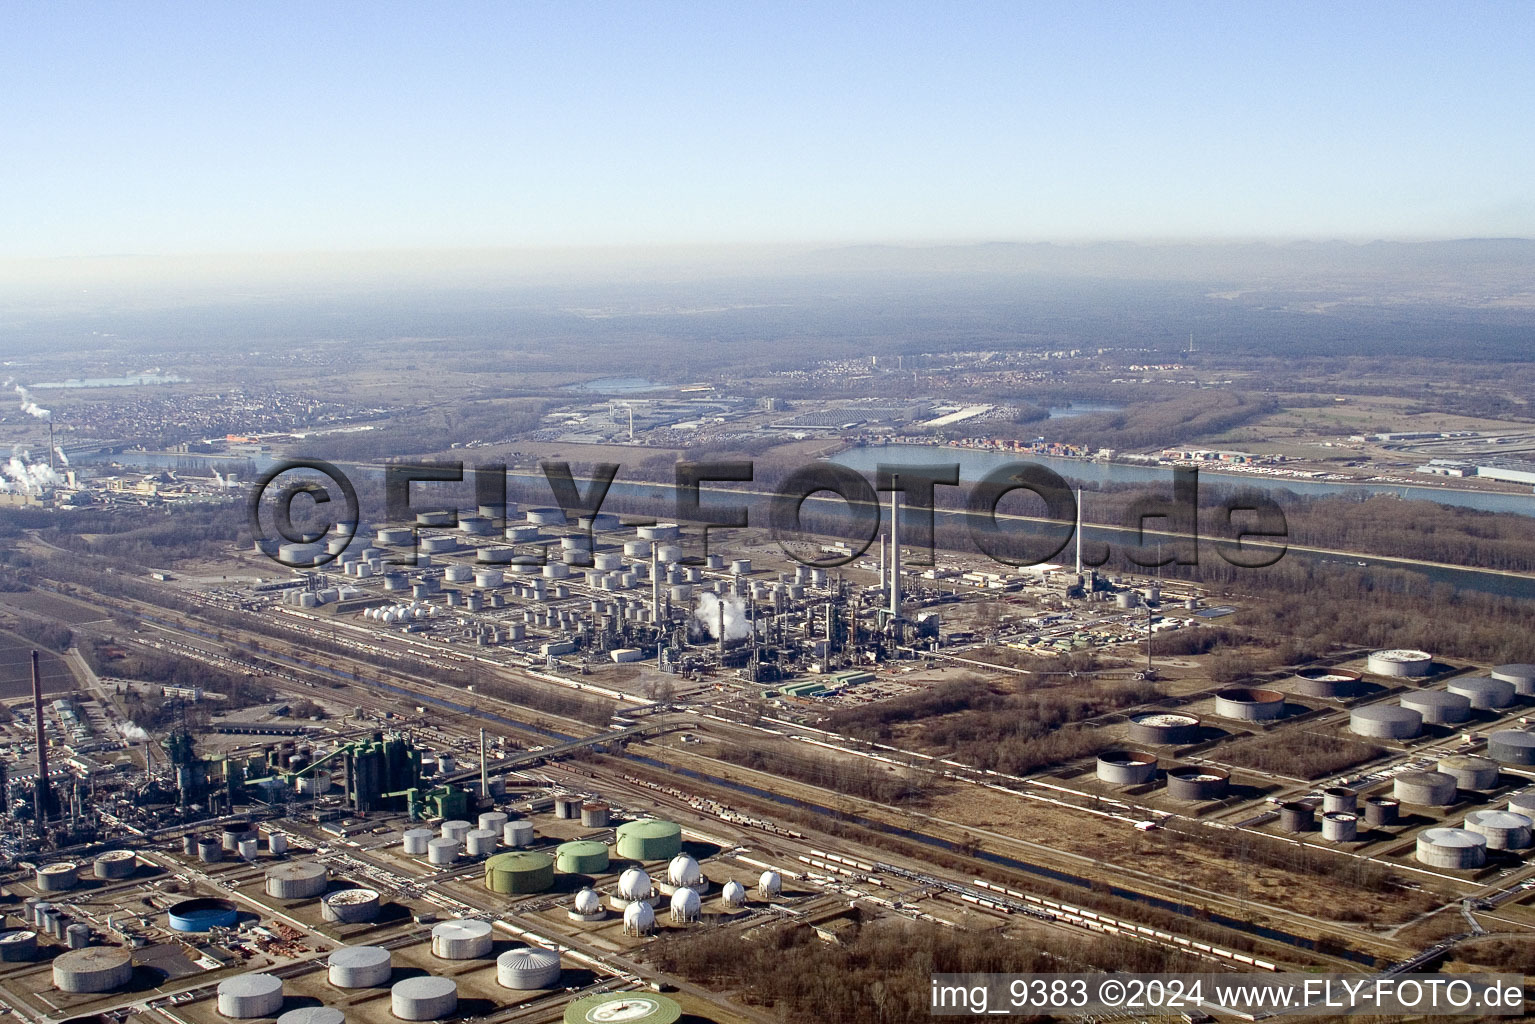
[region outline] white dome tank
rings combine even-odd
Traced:
[[[721,897],[726,906],[739,907],[745,904],[746,898],[746,890],[739,882],[732,880],[723,887]]]
[[[780,894],[782,887],[782,878],[776,871],[769,870],[763,872],[759,878],[758,887],[760,893],[770,896]]]
[[[600,914],[602,910],[600,896],[593,890],[589,888],[580,891],[576,896],[574,902],[574,908],[577,914],[584,915]]]
[[[626,934],[635,935],[642,935],[647,934],[654,930],[655,922],[654,912],[648,903],[638,901],[629,904],[624,913],[624,930]]]
[[[558,953],[548,949],[532,947],[518,947],[506,951],[497,958],[497,981],[500,986],[514,990],[525,991],[551,988],[558,984],[561,972],[560,958]]]
[[[643,870],[639,868],[630,868],[620,876],[619,885],[619,895],[626,900],[642,900],[650,896],[653,890],[652,883],[649,875]]]
[[[676,890],[671,897],[670,906],[671,916],[674,921],[681,923],[696,921],[699,916],[701,902],[698,893],[689,887],[681,887]]]
[[[670,863],[668,867],[668,880],[671,885],[692,887],[698,885],[703,879],[702,871],[697,861],[689,855],[684,853],[676,856]]]

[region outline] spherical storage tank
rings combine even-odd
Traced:
[[[563,1015],[563,1024],[676,1024],[682,1014],[681,1005],[665,996],[642,992],[610,992],[581,998],[568,1005]]]
[[[322,898],[322,919],[331,922],[348,924],[370,922],[378,917],[381,907],[381,895],[376,890],[365,888],[348,888],[329,894]]]
[[[1313,667],[1302,669],[1296,672],[1289,687],[1302,695],[1320,698],[1334,698],[1347,695],[1353,692],[1361,678],[1360,673],[1341,669]]]
[[[321,895],[327,887],[328,871],[324,865],[310,861],[293,861],[272,866],[265,872],[265,890],[268,895],[281,899],[306,899]]]
[[[475,919],[461,919],[442,922],[433,927],[431,944],[433,955],[442,959],[455,960],[475,959],[487,955],[493,947],[493,928],[489,922]]]
[[[604,843],[593,841],[575,841],[562,844],[556,849],[556,862],[557,870],[564,873],[599,874],[607,870],[609,863],[609,849]]]
[[[571,919],[587,921],[599,919],[605,916],[599,894],[588,887],[578,892],[574,900],[572,908],[567,914]]]
[[[217,990],[217,1004],[219,1012],[224,1016],[237,1019],[257,1018],[276,1016],[283,1003],[283,982],[272,974],[254,973],[234,977],[219,983]]]
[[[428,852],[428,845],[433,838],[435,834],[430,828],[415,828],[406,830],[402,837],[402,846],[403,852],[409,855],[419,856],[424,855]]]
[[[697,887],[702,884],[704,876],[701,868],[696,859],[686,854],[678,854],[668,865],[668,881],[670,885],[675,886]]]
[[[1463,695],[1446,691],[1425,690],[1405,694],[1399,699],[1402,707],[1419,712],[1425,723],[1443,725],[1464,722],[1470,715],[1471,701]]]
[[[732,880],[725,884],[721,893],[722,902],[729,907],[741,907],[746,901],[746,890],[739,882]]]
[[[1455,779],[1451,776],[1437,771],[1408,772],[1396,777],[1393,786],[1393,795],[1399,802],[1424,806],[1448,806],[1455,802],[1457,790]]]
[[[1135,715],[1130,718],[1128,729],[1128,737],[1132,742],[1162,745],[1193,743],[1198,737],[1200,721],[1197,717],[1185,714],[1164,712]]]
[[[214,928],[233,928],[238,920],[238,906],[232,901],[224,898],[205,897],[184,900],[172,905],[168,911],[168,924],[173,931],[195,933],[207,932]]]
[[[396,983],[391,987],[391,1011],[396,1018],[412,1021],[426,1021],[447,1017],[456,1013],[458,1002],[456,982],[449,978],[433,976],[425,976],[406,979]]]
[[[1479,867],[1485,863],[1487,843],[1485,836],[1464,829],[1452,828],[1432,828],[1426,830],[1418,836],[1416,843],[1416,857],[1419,862],[1432,867],[1455,869],[1469,869]]]
[[[485,861],[485,885],[491,892],[510,895],[518,895],[542,892],[552,887],[554,880],[554,861],[545,853],[534,851],[518,851],[498,854]]]
[[[621,874],[618,887],[620,898],[631,901],[647,899],[653,893],[653,885],[650,876],[640,868],[630,868]]]
[[[679,888],[672,894],[670,902],[670,912],[673,921],[681,923],[696,921],[699,917],[701,901],[697,892],[691,888],[685,886]]]
[[[37,951],[37,932],[29,929],[15,929],[0,932],[0,962],[11,963],[29,961],[35,958]]]
[[[1525,696],[1535,696],[1535,664],[1506,664],[1498,666],[1491,670],[1490,674],[1492,678],[1513,684],[1518,695]]]
[[[642,861],[669,860],[681,852],[681,830],[677,824],[657,819],[644,819],[623,824],[617,830],[617,852],[619,857]]]
[[[1166,778],[1167,794],[1174,799],[1191,802],[1221,799],[1228,793],[1230,774],[1223,769],[1203,766],[1185,765],[1168,770]]]
[[[1384,739],[1408,739],[1419,735],[1423,721],[1422,715],[1411,709],[1395,705],[1376,704],[1353,709],[1350,713],[1350,731],[1362,737]]]
[[[78,866],[71,862],[59,862],[37,867],[35,874],[35,888],[40,892],[53,892],[66,891],[75,887],[78,881]]]
[[[93,861],[93,873],[96,878],[114,880],[125,879],[133,875],[137,867],[137,854],[132,850],[113,850],[100,855]]]
[[[1366,671],[1375,675],[1394,677],[1422,677],[1430,674],[1433,662],[1430,654],[1421,650],[1405,649],[1378,650],[1369,655],[1367,660]]]
[[[655,918],[654,911],[648,903],[641,901],[637,901],[629,904],[624,911],[624,933],[631,935],[643,935],[653,931],[655,924]]]
[[[1447,685],[1448,691],[1465,697],[1469,700],[1472,708],[1477,710],[1498,709],[1512,704],[1515,696],[1515,687],[1511,682],[1483,676],[1470,676],[1452,680]]]
[[[61,954],[52,961],[53,984],[60,991],[70,993],[104,993],[120,988],[131,980],[133,972],[132,956],[125,948],[101,946],[72,950]]]
[[[1233,687],[1217,691],[1215,702],[1215,714],[1230,719],[1244,721],[1272,720],[1281,716],[1284,708],[1284,695],[1278,690],[1243,687]]]
[[[329,957],[328,979],[331,985],[345,989],[381,987],[389,983],[392,975],[392,957],[389,950],[379,946],[344,946],[333,951]]]
[[[758,885],[758,890],[760,894],[767,896],[777,895],[781,892],[782,884],[781,876],[775,871],[768,870],[763,872],[759,878]]]
[[[1139,785],[1149,782],[1155,777],[1157,762],[1156,755],[1138,751],[1114,750],[1097,755],[1096,774],[1099,780],[1112,785]]]
[[[1501,730],[1488,735],[1487,752],[1492,758],[1504,764],[1523,766],[1535,766],[1535,734],[1518,730]]]
[[[552,988],[558,984],[561,972],[559,953],[547,949],[531,947],[518,947],[506,951],[497,957],[497,981],[500,986],[510,989],[524,991]]]
[[[1490,790],[1497,787],[1499,778],[1499,765],[1489,758],[1470,755],[1451,755],[1440,759],[1437,763],[1438,771],[1454,778],[1458,789],[1470,791]]]
[[[1478,810],[1468,814],[1465,820],[1465,829],[1483,836],[1489,849],[1500,850],[1514,850],[1523,849],[1531,845],[1532,819],[1528,816],[1510,811]]]

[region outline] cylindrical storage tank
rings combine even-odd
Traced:
[[[99,946],[67,951],[54,958],[52,966],[54,986],[60,991],[68,993],[105,993],[121,988],[131,980],[133,973],[132,957],[128,950],[111,946]]]
[[[474,585],[482,589],[493,589],[503,585],[504,574],[501,569],[478,569],[474,574]]]
[[[1488,758],[1469,755],[1451,755],[1440,759],[1437,763],[1438,771],[1451,776],[1460,790],[1481,791],[1497,788],[1499,777],[1499,768],[1498,763]]]
[[[1478,710],[1500,709],[1512,705],[1515,695],[1515,688],[1512,683],[1494,678],[1481,676],[1470,676],[1451,680],[1447,685],[1447,691],[1467,698],[1472,708]]]
[[[167,916],[169,926],[173,931],[193,933],[207,932],[215,928],[234,928],[238,920],[238,907],[232,900],[214,897],[200,897],[180,901],[169,908]]]
[[[64,938],[66,919],[62,911],[56,908],[48,911],[46,915],[46,931],[48,935],[60,939]]]
[[[1230,774],[1226,770],[1208,766],[1183,765],[1169,770],[1166,776],[1167,795],[1176,800],[1194,802],[1222,799],[1228,794]]]
[[[1455,780],[1452,776],[1436,771],[1419,771],[1401,774],[1394,779],[1393,795],[1399,802],[1424,806],[1447,806],[1455,803],[1457,791]]]
[[[1353,709],[1350,713],[1350,731],[1362,737],[1382,739],[1406,739],[1419,736],[1424,718],[1416,711],[1396,705],[1375,704]]]
[[[593,565],[595,569],[605,571],[616,571],[623,569],[623,557],[617,552],[600,552],[593,555]]]
[[[555,866],[552,858],[542,852],[520,850],[494,855],[485,862],[485,884],[490,891],[507,895],[520,895],[544,892],[553,886]]]
[[[1487,843],[1485,836],[1464,829],[1452,828],[1432,828],[1426,830],[1418,836],[1416,843],[1416,857],[1419,862],[1430,867],[1465,870],[1480,867],[1485,863]]]
[[[459,583],[468,582],[474,578],[474,571],[470,566],[459,564],[454,564],[446,567],[444,571],[444,578],[449,582]]]
[[[1198,738],[1200,722],[1195,716],[1178,713],[1161,712],[1136,715],[1131,717],[1127,731],[1129,739],[1133,742],[1161,745],[1175,745],[1195,742]]]
[[[643,819],[626,823],[617,829],[617,855],[622,858],[643,861],[669,860],[681,852],[681,829],[674,823],[657,819]]]
[[[403,980],[394,984],[391,989],[391,1011],[396,1018],[413,1021],[423,1021],[439,1019],[454,1015],[457,1011],[458,1001],[456,982],[449,978],[434,976],[422,976]]]
[[[257,839],[241,839],[238,845],[238,854],[240,858],[249,861],[253,861],[259,857],[259,844]]]
[[[1349,812],[1336,811],[1324,813],[1321,822],[1322,835],[1325,840],[1336,842],[1351,842],[1357,840],[1357,816]]]
[[[582,801],[580,797],[567,794],[557,794],[554,798],[554,808],[556,819],[575,819],[579,817]]]
[[[608,804],[601,802],[583,802],[581,812],[581,824],[587,828],[604,828],[608,826],[610,809]]]
[[[465,847],[466,855],[470,857],[485,857],[491,855],[495,851],[499,834],[494,831],[486,829],[472,829],[467,834],[465,840]]]
[[[1507,809],[1513,812],[1535,817],[1535,788],[1511,795],[1507,804]]]
[[[322,919],[332,922],[349,924],[371,922],[378,917],[381,907],[381,895],[376,890],[365,888],[350,888],[331,893],[322,898]]]
[[[91,930],[88,925],[81,923],[74,923],[67,926],[65,933],[66,946],[70,949],[82,949],[90,946],[91,936]]]
[[[185,856],[196,856],[199,836],[189,833],[182,836],[182,851]]]
[[[258,834],[249,821],[238,821],[225,824],[221,832],[220,839],[222,849],[229,853],[236,853],[242,840],[252,838],[257,838]]]
[[[494,831],[498,836],[502,834],[503,830],[509,819],[509,815],[505,812],[497,811],[482,812],[478,817],[478,829]]]
[[[514,990],[525,991],[554,988],[558,983],[561,973],[560,957],[556,952],[547,949],[530,947],[517,947],[500,954],[497,959],[497,981],[500,986]]]
[[[328,980],[335,987],[348,989],[381,987],[388,984],[392,976],[392,956],[388,949],[377,946],[344,946],[333,951],[329,957]]]
[[[1096,772],[1098,780],[1114,785],[1139,785],[1151,781],[1156,775],[1157,759],[1155,755],[1137,751],[1115,750],[1098,754]]]
[[[1279,824],[1282,831],[1294,833],[1309,831],[1314,824],[1315,814],[1314,808],[1308,804],[1297,802],[1287,802],[1280,806]]]
[[[282,1013],[277,1019],[276,1024],[345,1024],[345,1012],[335,1007],[313,1006],[311,1007],[301,1007]]]
[[[404,853],[415,856],[425,855],[428,851],[428,846],[435,834],[430,828],[415,828],[406,830],[402,837],[402,848]]]
[[[1357,791],[1340,785],[1323,789],[1323,807],[1324,813],[1354,813],[1357,808]]]
[[[1371,826],[1388,826],[1396,823],[1399,815],[1399,802],[1394,798],[1377,796],[1368,798],[1365,802],[1365,819],[1367,824]]]
[[[1289,684],[1289,688],[1302,695],[1320,698],[1333,698],[1349,696],[1354,692],[1361,679],[1361,673],[1348,670],[1330,668],[1310,667],[1297,671]]]
[[[1423,677],[1429,675],[1432,669],[1432,656],[1426,652],[1408,649],[1379,650],[1368,656],[1366,671],[1372,674],[1391,677]]]
[[[1132,609],[1138,607],[1140,601],[1140,597],[1138,593],[1134,591],[1123,591],[1115,595],[1116,606],[1121,609]]]
[[[433,955],[441,959],[454,960],[464,960],[482,957],[490,953],[493,946],[493,927],[487,920],[461,919],[442,922],[433,927],[431,944]]]
[[[445,838],[436,838],[428,841],[428,860],[430,864],[438,866],[447,866],[456,862],[460,854],[461,846],[457,841]]]
[[[73,889],[78,881],[78,866],[71,862],[57,862],[38,867],[35,872],[35,888],[40,892],[59,892]]]
[[[324,865],[311,861],[291,861],[268,868],[265,875],[265,891],[270,896],[287,900],[312,898],[323,894],[328,884],[328,870]]]
[[[539,526],[565,525],[567,521],[566,515],[561,509],[547,507],[529,508],[525,513],[528,524]]]
[[[604,843],[593,841],[575,841],[562,844],[556,849],[556,867],[559,872],[594,875],[606,872],[609,864],[609,849]]]
[[[1489,756],[1501,763],[1520,766],[1535,766],[1535,734],[1519,730],[1499,730],[1488,735],[1487,750]]]
[[[1490,673],[1492,678],[1513,684],[1518,695],[1523,696],[1535,696],[1535,664],[1506,664],[1495,667]]]
[[[467,820],[451,820],[444,822],[441,826],[441,838],[450,839],[462,843],[474,826]]]
[[[381,546],[402,546],[411,544],[415,533],[409,528],[399,527],[383,528],[377,532],[375,539],[376,543]]]
[[[287,853],[288,845],[288,839],[286,833],[276,832],[271,832],[268,837],[268,845],[270,854],[274,856],[282,856]]]
[[[1246,687],[1232,687],[1218,691],[1215,700],[1215,714],[1230,719],[1244,721],[1259,721],[1276,719],[1282,715],[1284,708],[1284,694],[1278,690]]]
[[[1463,722],[1470,716],[1471,701],[1462,695],[1445,691],[1426,690],[1403,694],[1400,700],[1402,707],[1416,711],[1421,715],[1425,724],[1447,725]]]
[[[1465,829],[1486,837],[1488,850],[1519,850],[1531,846],[1532,818],[1516,812],[1492,810],[1478,810],[1467,814],[1465,821]]]
[[[534,828],[532,822],[520,819],[507,822],[503,829],[503,842],[508,846],[514,848],[524,848],[531,844],[534,837]]]
[[[419,551],[428,554],[441,554],[456,551],[460,546],[458,538],[450,536],[428,536],[420,538],[419,545]]]
[[[97,879],[119,880],[131,877],[137,869],[137,855],[131,850],[113,850],[100,855],[93,861],[93,874]]]
[[[330,791],[333,781],[333,776],[331,772],[323,770],[317,770],[296,780],[295,788],[298,794],[309,796],[326,794]]]
[[[37,956],[37,933],[30,929],[14,929],[0,932],[0,962],[9,963],[31,961]]]

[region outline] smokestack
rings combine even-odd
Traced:
[[[663,621],[661,617],[661,604],[660,599],[661,587],[659,575],[658,543],[652,539],[651,546],[652,612],[652,623],[658,626]]]
[[[482,726],[479,731],[480,751],[481,796],[489,799],[490,793],[488,786],[487,756],[486,751],[486,731]]]
[[[50,416],[48,421],[48,425],[50,437],[49,444],[49,465],[50,471],[56,471],[55,459],[56,453],[54,424]]]
[[[725,649],[726,627],[726,617],[724,597],[725,596],[722,592],[717,603],[718,624],[717,648],[720,654],[723,654]]]
[[[1079,486],[1077,493],[1076,540],[1076,574],[1080,577],[1083,571],[1082,560],[1082,523],[1083,519],[1082,490]]]
[[[36,822],[40,833],[51,805],[45,730],[44,726],[42,689],[40,671],[39,653],[35,648],[31,653],[31,663],[36,744],[37,750],[38,774],[35,789],[35,806]]]
[[[890,536],[891,544],[890,601],[890,614],[893,621],[899,621],[901,598],[899,532],[900,492],[898,475],[892,475],[891,526]]]

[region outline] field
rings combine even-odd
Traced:
[[[10,699],[29,695],[31,690],[30,652],[35,646],[18,635],[0,631],[0,699]],[[51,651],[43,650],[40,654],[40,673],[45,694],[65,692],[76,688],[76,681],[61,657]]]
[[[101,621],[110,617],[107,613],[86,603],[72,599],[34,590],[23,592],[0,592],[0,604],[8,605],[34,615],[47,617],[71,627],[84,623]]]

